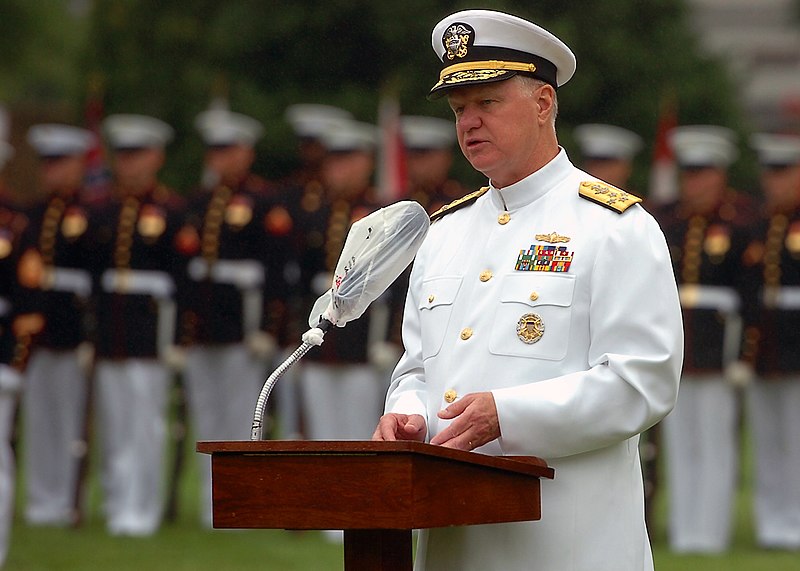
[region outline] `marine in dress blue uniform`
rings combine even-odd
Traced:
[[[205,111],[196,118],[196,125],[206,147],[205,170],[208,185],[192,193],[185,223],[179,235],[180,251],[188,262],[180,290],[180,342],[187,349],[184,375],[192,418],[200,440],[247,440],[258,395],[268,372],[268,367],[280,344],[287,316],[285,268],[288,263],[293,222],[288,210],[279,200],[276,185],[251,172],[256,142],[262,137],[263,125],[252,117],[222,109]],[[202,479],[203,521],[211,526],[210,463],[208,457],[200,457]]]
[[[165,159],[165,147],[173,136],[173,129],[157,118],[132,114],[110,115],[103,123],[103,129],[113,153],[114,189],[109,203],[104,206],[96,232],[98,249],[92,257],[97,260],[94,272],[97,290],[97,417],[102,448],[101,480],[105,496],[104,506],[108,531],[114,535],[146,536],[154,533],[161,523],[163,508],[164,453],[167,434],[167,406],[171,375],[168,358],[175,341],[176,315],[175,291],[177,282],[183,274],[180,257],[175,254],[176,242],[183,215],[183,201],[176,193],[158,181],[158,173]]]
[[[74,522],[81,455],[88,453],[84,433],[91,355],[89,337],[92,284],[89,261],[94,253],[90,228],[93,223],[92,208],[81,197],[85,170],[86,154],[93,142],[93,135],[85,129],[63,124],[40,124],[29,128],[27,139],[39,156],[43,197],[28,212],[30,224],[23,239],[23,251],[19,265],[20,295],[18,299],[18,312],[41,318],[41,329],[32,338],[31,354],[26,368],[22,410],[24,419],[26,492],[25,519],[32,525],[66,525]]]
[[[633,169],[633,161],[636,155],[643,147],[643,142],[640,136],[629,130],[615,125],[595,123],[589,123],[577,126],[573,134],[579,146],[582,159],[582,168],[594,176],[612,185],[628,189]]]
[[[587,123],[576,127],[573,134],[580,151],[582,169],[601,180],[617,187],[632,190],[630,180],[633,171],[634,159],[643,146],[642,137],[627,129],[616,125],[597,123]],[[660,426],[656,425],[642,435],[640,446],[644,471],[646,516],[648,527],[652,533],[656,492],[659,484],[658,451],[660,436]]]
[[[404,353],[394,371],[385,410],[373,438],[429,440],[431,444],[497,455],[527,454],[542,457],[555,469],[555,480],[542,482],[542,521],[423,530],[417,545],[417,569],[470,571],[483,569],[587,571],[654,568],[644,517],[644,495],[638,448],[639,434],[660,420],[674,406],[682,357],[682,332],[678,297],[664,237],[654,219],[638,204],[641,200],[576,168],[558,145],[555,129],[556,89],[571,79],[577,62],[566,44],[537,25],[508,14],[473,9],[448,16],[433,28],[432,45],[443,66],[430,97],[446,95],[455,115],[459,145],[472,166],[490,178],[487,186],[434,213],[432,226],[414,262],[403,320]]]
[[[293,221],[291,245],[294,264],[290,262],[288,276],[291,288],[286,300],[288,305],[288,319],[280,363],[294,351],[307,327],[307,319],[311,295],[306,287],[308,272],[303,270],[300,260],[304,259],[307,249],[318,250],[325,239],[318,222],[319,212],[324,208],[324,190],[321,180],[320,170],[328,151],[322,141],[323,134],[339,124],[354,119],[349,111],[331,105],[315,103],[297,103],[289,106],[285,111],[285,117],[296,137],[298,165],[281,183],[280,200],[287,208]],[[274,389],[275,412],[277,417],[276,433],[283,439],[297,439],[305,437],[306,430],[300,398],[298,368],[289,368]]]
[[[391,313],[388,298],[379,298],[360,319],[332,332],[321,346],[308,354],[298,367],[307,437],[311,439],[366,439],[370,437],[375,418],[380,412],[382,398],[388,383],[386,364],[379,361],[385,357],[389,348],[385,345],[390,327]],[[373,125],[351,121],[342,123],[323,134],[322,140],[328,152],[321,169],[321,180],[324,191],[323,201],[312,222],[315,231],[323,238],[316,246],[306,248],[301,266],[304,271],[304,282],[307,292],[306,315],[316,298],[331,287],[332,277],[351,223],[379,208],[371,183],[377,139],[377,130]],[[343,417],[342,410],[349,410]]]
[[[748,242],[746,223],[749,210],[740,209],[741,198],[727,186],[727,169],[738,156],[735,135],[725,127],[702,125],[679,127],[669,132],[668,137],[680,169],[680,199],[659,216],[670,247],[676,277],[679,284],[685,331],[685,357],[680,394],[675,409],[664,421],[663,428],[669,495],[668,527],[670,547],[677,552],[714,553],[724,551],[729,546],[735,485],[738,478],[738,389],[725,372],[737,359],[741,344],[743,276],[742,257]]]
[[[11,443],[16,408],[21,381],[20,371],[24,357],[17,345],[17,338],[13,328],[14,316],[14,304],[16,293],[16,264],[19,256],[20,238],[27,224],[27,219],[12,203],[6,192],[2,179],[0,179],[0,568],[4,563],[9,550],[14,511],[16,472],[15,458]],[[0,139],[0,173],[14,153],[13,146]]]
[[[431,214],[443,206],[465,195],[467,191],[461,183],[449,177],[454,158],[453,153],[456,142],[454,126],[451,121],[435,117],[410,115],[401,117],[401,132],[406,155],[405,159],[408,179],[408,198],[419,203]]]
[[[755,486],[753,497],[757,543],[764,548],[794,550],[800,549],[800,443],[800,354],[800,204],[800,136],[758,132],[751,140],[751,145],[757,153],[761,170],[761,186],[765,199],[765,210],[751,232],[752,238],[744,257],[748,296],[744,303],[746,326],[742,358],[755,374],[746,390],[750,426],[755,454]]]

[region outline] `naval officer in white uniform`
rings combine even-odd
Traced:
[[[393,374],[384,413],[372,438],[379,440],[409,439],[494,455],[536,455],[555,468],[555,480],[542,482],[542,521],[433,529],[420,533],[416,569],[605,571],[652,570],[652,555],[644,518],[643,488],[638,445],[639,434],[663,418],[675,404],[682,361],[682,325],[677,290],[663,233],[635,196],[601,182],[573,166],[555,137],[556,89],[568,81],[575,69],[575,57],[566,45],[541,27],[508,14],[472,9],[449,16],[434,27],[431,43],[444,66],[430,96],[445,95],[455,115],[458,143],[471,165],[489,178],[488,186],[439,211],[413,265],[403,323],[404,353]]]

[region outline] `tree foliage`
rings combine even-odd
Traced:
[[[94,0],[84,22],[88,30],[81,59],[68,65],[80,65],[77,78],[102,77],[105,112],[137,112],[157,115],[173,125],[179,135],[170,148],[167,181],[182,189],[197,181],[202,150],[191,122],[216,97],[225,97],[232,109],[255,116],[267,125],[267,135],[260,144],[258,169],[269,177],[278,177],[292,167],[295,141],[282,113],[292,102],[321,102],[345,107],[361,120],[376,121],[379,96],[390,91],[398,96],[404,113],[451,116],[445,101],[429,102],[424,97],[438,75],[439,65],[430,47],[432,26],[442,17],[457,10],[474,7],[474,3],[452,0],[405,0],[401,2],[365,0]],[[506,11],[538,22],[563,39],[576,53],[579,68],[573,80],[559,92],[561,142],[571,150],[570,128],[582,122],[611,122],[631,128],[652,141],[661,105],[668,96],[677,102],[681,123],[720,123],[741,130],[743,124],[729,80],[720,64],[698,55],[697,42],[690,34],[683,0],[605,0],[601,2],[564,2],[560,0],[485,0],[482,7]],[[42,15],[24,0],[0,0],[13,7],[15,19],[31,24]],[[32,41],[24,30],[2,44],[24,52]],[[63,95],[75,109],[82,109],[85,97],[64,88]],[[639,157],[643,168],[649,160],[648,150]],[[463,163],[458,167],[466,179],[470,170]]]

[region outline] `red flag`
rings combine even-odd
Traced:
[[[649,183],[648,201],[657,204],[667,204],[677,199],[678,195],[677,167],[674,155],[668,142],[667,135],[669,131],[678,125],[677,114],[677,106],[674,96],[667,96],[662,103],[657,129]]]
[[[91,202],[101,199],[108,193],[111,178],[102,142],[101,125],[104,116],[103,93],[102,79],[98,76],[94,76],[89,79],[88,93],[85,110],[85,127],[94,134],[94,140],[92,146],[87,153],[87,160],[84,190],[86,200]]]
[[[404,145],[402,135],[400,117],[400,105],[395,96],[384,96],[381,100],[379,106],[379,128],[381,136],[378,172],[378,198],[382,204],[389,204],[405,198],[407,193],[407,177]]]

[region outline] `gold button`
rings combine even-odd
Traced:
[[[508,223],[510,219],[511,218],[509,213],[507,212],[503,212],[503,213],[499,215],[497,220],[500,225],[504,225]]]
[[[489,270],[484,270],[480,275],[480,281],[484,282],[488,281],[493,277],[493,273]]]
[[[535,301],[538,300],[539,296],[539,294],[535,291],[530,294],[530,299],[531,301]]]
[[[428,300],[429,303],[432,303],[434,301],[435,297],[434,295],[429,295]]]
[[[457,392],[453,389],[448,389],[444,394],[444,399],[447,403],[451,403],[455,401],[457,397]]]
[[[467,327],[462,330],[460,334],[460,338],[463,340],[467,340],[472,336],[473,332],[472,328]]]

